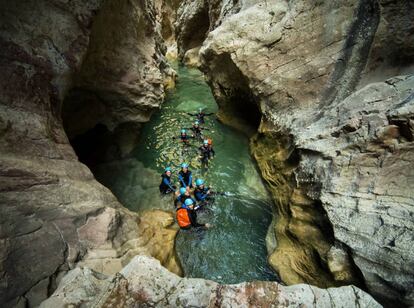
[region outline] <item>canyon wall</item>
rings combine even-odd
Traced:
[[[193,48],[198,48],[201,67],[221,108],[220,119],[252,135],[252,131],[258,131],[251,139],[251,149],[275,202],[278,214],[274,227],[277,241],[269,256],[269,261],[287,284],[306,282],[323,287],[352,284],[365,288],[385,303],[413,304],[414,251],[411,243],[414,238],[414,175],[410,167],[414,160],[413,144],[414,86],[414,45],[414,8],[411,1],[342,0],[338,1],[194,1],[183,3],[178,12],[192,19],[178,19],[178,36],[208,28],[201,45],[198,38],[190,42],[178,39],[180,55]]]
[[[141,253],[156,256],[167,266],[180,273],[172,249],[176,231],[171,214],[148,213],[140,217],[122,207],[110,191],[97,182],[87,167],[79,162],[64,130],[63,121],[70,139],[101,124],[111,133],[127,125],[127,132],[148,120],[151,111],[159,107],[164,95],[163,78],[170,73],[163,59],[163,46],[155,16],[156,12],[150,1],[65,1],[43,0],[12,1],[0,0],[0,9],[0,137],[0,300],[2,307],[19,306],[34,307],[52,293],[62,276],[80,261],[92,268],[110,274],[117,272],[135,255]],[[131,138],[137,137],[137,129]]]

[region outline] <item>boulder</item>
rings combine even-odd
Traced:
[[[145,306],[158,307],[244,307],[248,306],[263,307],[382,307],[372,297],[354,286],[350,286],[338,288],[322,289],[304,284],[286,287],[275,282],[250,282],[233,285],[221,285],[210,280],[181,278],[164,269],[157,260],[143,256],[136,256],[125,268],[113,277],[104,277],[86,268],[78,268],[68,273],[64,278],[54,294],[40,305],[41,308],[51,307],[55,308],[73,305],[79,307],[106,307],[110,306],[129,307]]]

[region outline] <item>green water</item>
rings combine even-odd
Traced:
[[[185,112],[194,112],[202,107],[208,112],[217,112],[217,106],[202,75],[198,70],[181,67],[176,67],[179,79],[176,89],[169,94],[161,111],[153,116],[150,123],[146,124],[142,132],[140,145],[134,150],[132,158],[122,161],[99,166],[95,173],[98,179],[110,188],[124,205],[136,211],[152,208],[160,208],[166,210],[174,210],[170,197],[159,197],[158,188],[161,173],[166,165],[173,167],[174,175],[178,173],[180,163],[189,162],[194,178],[201,177],[215,190],[230,192],[231,196],[218,196],[212,206],[198,214],[199,222],[208,222],[214,226],[210,230],[188,231],[180,231],[176,239],[176,250],[183,267],[185,276],[211,279],[223,283],[235,283],[254,280],[276,280],[277,278],[267,263],[267,253],[265,243],[265,236],[272,217],[270,201],[248,151],[248,140],[242,135],[218,122],[214,116],[206,117],[207,136],[212,138],[216,154],[207,171],[203,171],[197,158],[197,149],[201,142],[192,140],[193,146],[186,153],[175,137],[179,137],[181,127],[190,127],[194,119]]]

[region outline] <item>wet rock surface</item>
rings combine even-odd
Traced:
[[[0,301],[5,308],[17,305],[36,306],[53,292],[63,275],[81,260],[101,271],[111,273],[118,271],[137,253],[156,254],[168,264],[168,251],[172,245],[154,249],[156,240],[147,228],[166,229],[162,242],[166,243],[172,236],[168,226],[156,220],[155,226],[144,226],[153,222],[123,208],[110,191],[97,182],[87,167],[80,163],[68,140],[62,124],[61,113],[63,101],[68,91],[74,87],[80,75],[92,74],[93,83],[88,83],[88,89],[100,96],[103,84],[112,84],[111,92],[130,113],[120,114],[121,105],[104,105],[113,126],[126,121],[137,121],[147,114],[141,111],[141,96],[153,98],[142,109],[150,105],[152,109],[158,106],[163,95],[160,64],[154,55],[160,55],[155,38],[155,23],[150,16],[153,10],[149,1],[123,1],[113,8],[114,1],[99,1],[43,1],[0,1],[0,68],[2,72],[0,79],[0,257]],[[101,113],[99,107],[81,111],[70,119],[72,127],[86,129],[95,125],[94,119]],[[119,14],[130,20],[129,27],[136,22],[146,26],[131,36],[119,36],[120,21],[124,22]],[[109,25],[100,19],[111,8],[113,32],[100,33],[100,22]],[[144,32],[148,32],[145,58],[130,46],[141,39]],[[136,62],[126,70],[125,62],[121,63],[120,55],[128,56],[133,54]],[[114,35],[122,41],[111,47],[110,35]],[[100,44],[109,49],[106,54],[101,48]]]
[[[413,238],[413,176],[408,167],[412,162],[412,145],[411,130],[413,99],[412,61],[413,41],[410,20],[414,11],[411,3],[394,1],[344,1],[335,2],[325,1],[316,3],[305,1],[216,1],[206,9],[210,18],[210,30],[199,52],[201,67],[221,108],[221,120],[247,131],[245,123],[253,124],[259,133],[251,141],[252,151],[277,205],[279,219],[274,225],[277,241],[275,250],[270,254],[270,262],[287,284],[306,282],[325,287],[352,283],[364,287],[386,303],[395,302],[412,304],[412,265],[414,253],[409,243]]]
[[[370,295],[353,286],[337,288],[322,289],[304,284],[286,287],[274,282],[255,282],[232,285],[221,285],[209,280],[181,278],[169,272],[159,264],[158,260],[138,255],[125,268],[113,277],[102,276],[86,268],[78,268],[72,271],[64,278],[56,291],[49,299],[42,303],[40,307],[65,307],[69,305],[101,307],[117,306],[128,307],[146,306],[167,307],[244,307],[248,306],[265,307],[381,307]]]

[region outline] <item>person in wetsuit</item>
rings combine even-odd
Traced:
[[[187,229],[203,227],[209,228],[211,226],[207,223],[205,224],[201,224],[197,222],[197,215],[195,209],[194,211],[195,203],[192,199],[186,199],[184,203],[181,207],[176,210],[176,219],[178,224],[181,229]]]
[[[181,187],[184,187],[193,188],[192,179],[192,172],[188,169],[189,165],[187,163],[183,163],[181,166],[181,170],[178,175],[179,180]]]
[[[210,188],[205,186],[204,180],[200,179],[197,179],[196,182],[196,187],[194,191],[194,195],[196,200],[200,202],[206,202],[212,199],[212,193],[210,189]]]
[[[200,122],[197,120],[190,129],[193,133],[195,137],[201,140],[203,139],[203,130],[209,130],[208,128],[202,127],[200,126]]]
[[[175,208],[177,208],[184,203],[186,199],[192,199],[191,195],[190,190],[184,187],[182,187],[179,189],[179,193],[176,196],[175,200],[174,201]],[[194,200],[193,200],[194,202],[196,201]]]
[[[162,194],[168,194],[173,192],[176,190],[176,186],[174,185],[173,184],[171,178],[171,169],[170,167],[166,167],[164,172],[161,176],[162,178],[161,182],[159,186],[159,189]]]
[[[200,108],[198,113],[192,114],[194,113],[186,113],[189,114],[191,116],[195,116],[197,120],[198,120],[200,124],[204,124],[205,122],[205,118],[206,116],[210,116],[214,114],[215,113],[206,113],[201,109],[203,108]]]
[[[190,145],[190,140],[191,138],[195,138],[195,136],[192,136],[188,135],[186,129],[182,129],[179,137],[180,142],[184,145]],[[173,139],[176,139],[176,137],[173,137]]]
[[[212,146],[212,145],[209,144],[208,140],[204,140],[203,143],[204,144],[200,147],[199,148],[200,154],[200,158],[203,165],[207,167],[208,166],[208,162],[211,158],[215,156],[215,152]]]

